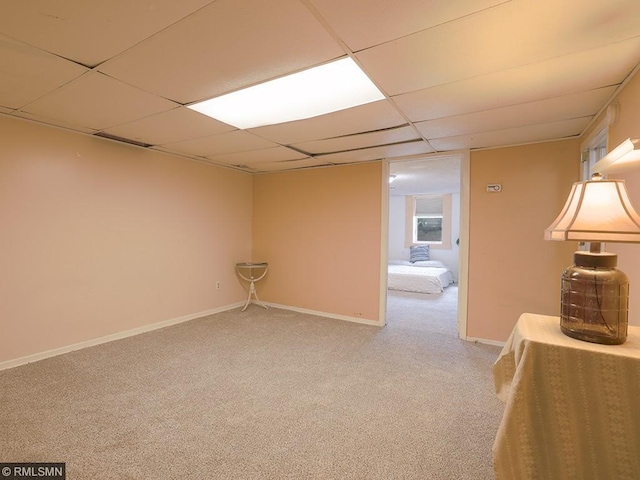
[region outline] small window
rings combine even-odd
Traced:
[[[610,112],[608,108],[607,115],[593,131],[585,141],[581,145],[581,181],[591,180],[591,168],[602,158],[607,154],[608,126]]]
[[[443,235],[442,227],[443,225],[443,196],[420,196],[414,198],[414,208],[413,243],[442,243]]]
[[[421,196],[411,196],[407,197],[407,245],[429,244],[436,248],[451,248],[450,233],[451,201],[451,195],[425,195]]]
[[[582,166],[581,177],[583,181],[587,180],[591,180],[592,168],[595,164],[607,154],[607,146],[602,144],[592,148],[583,151],[581,160]]]
[[[442,226],[443,220],[442,216],[415,216],[414,239],[414,243],[442,243]]]

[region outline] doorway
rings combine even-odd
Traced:
[[[446,154],[437,154],[388,162],[388,238],[385,255],[388,265],[385,311],[387,324],[421,317],[423,322],[431,322],[431,329],[454,334],[466,340],[467,265],[469,152],[453,152]],[[424,243],[427,238],[429,262],[411,262],[411,246]],[[405,278],[400,275],[405,269],[410,276],[416,273],[434,275],[438,278],[428,280],[430,286],[423,288],[423,282],[414,287],[412,278],[405,284]],[[430,228],[429,236],[417,236],[416,229],[426,225]],[[439,199],[449,197],[449,210],[440,207],[443,203]],[[445,276],[439,271],[442,267],[449,271]],[[437,284],[443,287],[438,291]]]

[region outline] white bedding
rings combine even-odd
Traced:
[[[445,265],[438,261],[416,262],[418,265],[403,261],[390,263],[388,267],[388,288],[392,290],[396,290],[421,293],[441,293],[453,280],[451,272]]]

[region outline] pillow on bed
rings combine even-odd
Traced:
[[[410,262],[414,263],[418,261],[427,261],[430,259],[429,254],[429,245],[420,245],[416,246],[410,246]]]
[[[427,261],[417,261],[412,264],[414,266],[418,267],[447,268],[445,264],[443,262],[434,260],[429,260]]]
[[[389,265],[412,265],[411,262],[410,262],[406,260],[389,260]]]

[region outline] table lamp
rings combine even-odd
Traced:
[[[575,251],[573,264],[562,273],[561,309],[560,326],[563,333],[579,340],[602,344],[622,344],[626,341],[628,322],[628,277],[616,268],[618,255],[603,251],[602,242],[640,242],[640,217],[630,202],[624,180],[606,180],[597,172],[590,181],[574,183],[568,199],[559,216],[545,231],[544,238],[548,240],[567,240],[590,242],[590,251]]]

